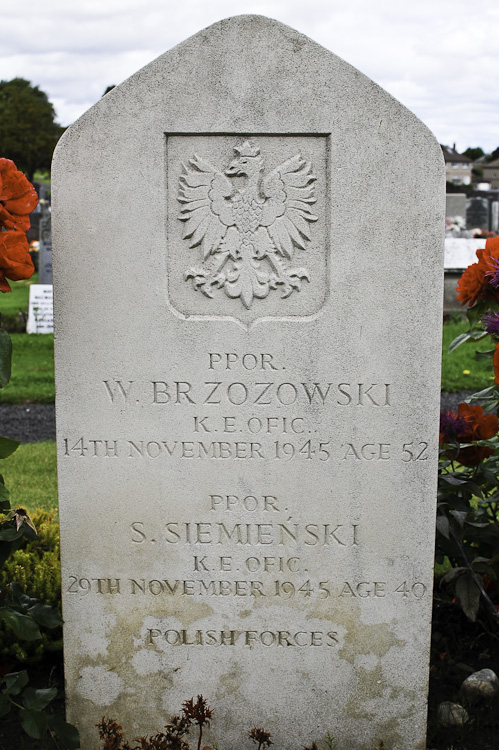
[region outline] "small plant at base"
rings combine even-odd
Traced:
[[[270,739],[270,732],[265,731],[263,728],[252,728],[249,733],[248,737],[254,741],[252,742],[258,743],[258,747],[257,750],[260,750],[265,748],[269,748],[273,743]]]
[[[173,750],[189,750],[189,744],[183,740],[183,736],[188,733],[190,721],[185,716],[174,715],[171,720],[170,723],[165,726],[165,737],[170,744],[167,746]]]
[[[124,736],[121,725],[120,725],[113,719],[107,719],[103,716],[102,719],[97,725],[99,732],[99,738],[104,741],[104,750],[129,750],[128,743],[123,744],[124,740]]]
[[[208,706],[206,701],[202,695],[197,695],[197,703],[194,703],[194,699],[192,698],[183,702],[183,713],[186,719],[193,723],[197,724],[199,728],[199,734],[197,750],[201,750],[201,745],[203,726],[205,725],[209,727],[213,712]]]
[[[202,732],[203,726],[209,726],[213,712],[208,706],[202,695],[198,695],[196,703],[193,698],[183,701],[182,716],[175,715],[165,727],[165,731],[150,737],[142,737],[134,738],[134,742],[140,743],[131,747],[126,740],[120,724],[116,720],[103,718],[97,725],[100,739],[104,742],[101,750],[190,750],[190,746],[184,738],[189,732],[190,724],[196,724],[199,728],[197,750],[201,750]],[[213,750],[206,746],[202,750]]]

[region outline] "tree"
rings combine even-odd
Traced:
[[[25,173],[31,181],[36,169],[50,169],[52,155],[56,144],[64,129],[55,122],[55,111],[46,94],[28,81],[22,78],[15,78],[10,81],[0,81],[0,155],[15,162],[17,168]]]
[[[475,161],[484,156],[484,152],[482,148],[480,147],[469,147],[462,153],[467,156],[474,161]]]

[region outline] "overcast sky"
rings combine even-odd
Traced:
[[[170,48],[210,24],[223,18],[244,13],[258,13],[280,20],[312,38],[359,69],[401,101],[427,124],[441,143],[456,144],[459,152],[470,146],[481,146],[487,153],[499,146],[499,0],[338,0],[157,0],[24,0],[3,5],[1,15],[0,80],[24,77],[45,91],[54,105],[59,123],[69,125],[99,99],[108,85],[117,84]]]

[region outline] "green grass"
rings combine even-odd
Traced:
[[[15,317],[21,311],[27,314],[28,310],[29,294],[29,287],[34,283],[38,283],[38,274],[34,273],[30,279],[18,281],[11,284],[12,291],[5,293],[0,296],[0,315],[7,317]]]
[[[467,321],[445,323],[443,331],[442,380],[442,390],[449,392],[455,392],[465,390],[478,391],[493,385],[493,370],[491,358],[479,361],[474,358],[476,351],[487,351],[492,349],[494,345],[489,337],[477,342],[468,341],[449,354],[448,349],[450,343],[460,334],[467,330]]]
[[[24,507],[31,513],[38,508],[48,511],[58,506],[57,493],[56,445],[53,440],[39,443],[23,444],[8,458],[0,461],[0,473],[4,476],[5,484],[9,491],[11,507]]]
[[[55,395],[54,380],[53,340],[53,334],[11,334],[13,348],[11,381],[0,393],[0,403],[9,403],[13,404],[26,402],[47,403],[53,403]]]

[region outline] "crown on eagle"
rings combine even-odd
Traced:
[[[241,157],[255,157],[259,155],[260,151],[259,147],[253,144],[249,140],[245,140],[240,146],[235,146],[233,150]]]

